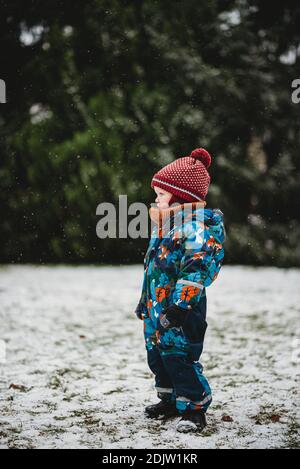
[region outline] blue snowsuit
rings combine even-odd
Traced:
[[[224,255],[223,243],[226,235],[223,220],[223,214],[220,209],[204,209],[194,202],[191,211],[185,212],[185,204],[163,224],[163,231],[158,226],[154,227],[144,261],[144,274],[141,297],[136,312],[137,316],[144,321],[144,333],[148,364],[155,377],[155,385],[159,399],[175,401],[179,413],[190,409],[206,411],[212,400],[211,390],[207,380],[203,374],[203,367],[199,361],[203,348],[204,338],[207,326],[206,317],[207,300],[206,289],[217,277],[221,267]],[[182,311],[184,319],[180,326],[165,328],[161,319],[171,305]]]

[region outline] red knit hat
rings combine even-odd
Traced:
[[[189,156],[183,157],[176,160],[164,167],[153,176],[151,183],[151,187],[157,186],[173,194],[170,204],[177,200],[189,202],[205,200],[211,179],[207,170],[211,164],[211,155],[204,148],[198,148],[191,152]]]

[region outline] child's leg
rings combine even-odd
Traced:
[[[195,305],[189,314],[181,330],[171,329],[168,331],[164,331],[160,328],[161,334],[159,347],[164,365],[170,376],[173,381],[177,398],[176,403],[177,409],[181,412],[190,409],[206,411],[212,401],[211,390],[207,380],[203,374],[203,368],[199,361],[203,348],[204,339],[207,326],[206,319],[207,300],[206,295],[203,295],[198,305]]]
[[[157,341],[156,330],[150,318],[146,318],[144,321],[144,329],[145,345],[147,352],[147,359],[148,365],[150,369],[153,373],[155,377],[155,386],[157,393],[158,398],[165,401],[170,401],[175,402],[176,397],[175,394],[173,383],[166,369],[165,368],[157,346]]]
[[[176,394],[176,406],[179,412],[183,412],[189,409],[195,410],[199,410],[206,412],[212,401],[211,390],[208,382],[202,372],[203,368],[200,363],[189,359],[188,355],[178,354],[162,354],[162,358],[164,365],[172,379],[173,380]]]
[[[183,412],[189,409],[206,411],[212,401],[211,390],[207,380],[203,374],[203,367],[198,361],[202,352],[206,323],[202,325],[202,321],[198,321],[194,318],[190,319],[194,319],[193,324],[194,334],[193,338],[199,340],[191,342],[185,335],[181,329],[173,328],[166,330],[160,329],[159,350],[163,363],[164,367],[167,371],[174,385],[176,396],[176,406],[179,412]],[[188,331],[191,335],[192,328]]]
[[[159,352],[157,346],[153,346],[153,347],[149,349],[147,347],[147,359],[149,367],[155,376],[155,386],[157,393],[158,398],[162,400],[173,401],[175,402],[176,397],[175,394],[173,383],[165,367]]]

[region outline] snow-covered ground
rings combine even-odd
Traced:
[[[216,282],[207,289],[209,326],[206,337],[205,348],[201,361],[214,392],[214,401],[208,413],[208,427],[202,435],[177,434],[175,430],[176,418],[165,422],[145,419],[143,412],[144,405],[157,401],[152,374],[147,365],[143,337],[143,322],[135,318],[133,311],[139,298],[143,269],[142,265],[117,267],[17,266],[1,266],[0,271],[0,448],[282,448],[300,448],[299,424],[300,312],[300,299],[299,295],[300,271],[295,269],[256,268],[224,265]]]

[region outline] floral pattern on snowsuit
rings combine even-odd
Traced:
[[[226,236],[222,211],[218,209],[209,209],[197,208],[187,213],[183,211],[184,205],[163,227],[163,235],[159,234],[158,225],[154,226],[148,248],[144,260],[144,273],[141,296],[137,316],[144,321],[144,334],[148,363],[155,376],[155,381],[158,397],[176,400],[177,409],[182,412],[190,408],[206,411],[212,400],[210,386],[202,373],[203,367],[198,361],[202,352],[204,337],[207,325],[206,320],[206,288],[215,281],[221,268],[224,256],[223,244]],[[167,307],[174,304],[186,310],[186,319],[182,327],[165,329],[160,325],[160,318]]]

